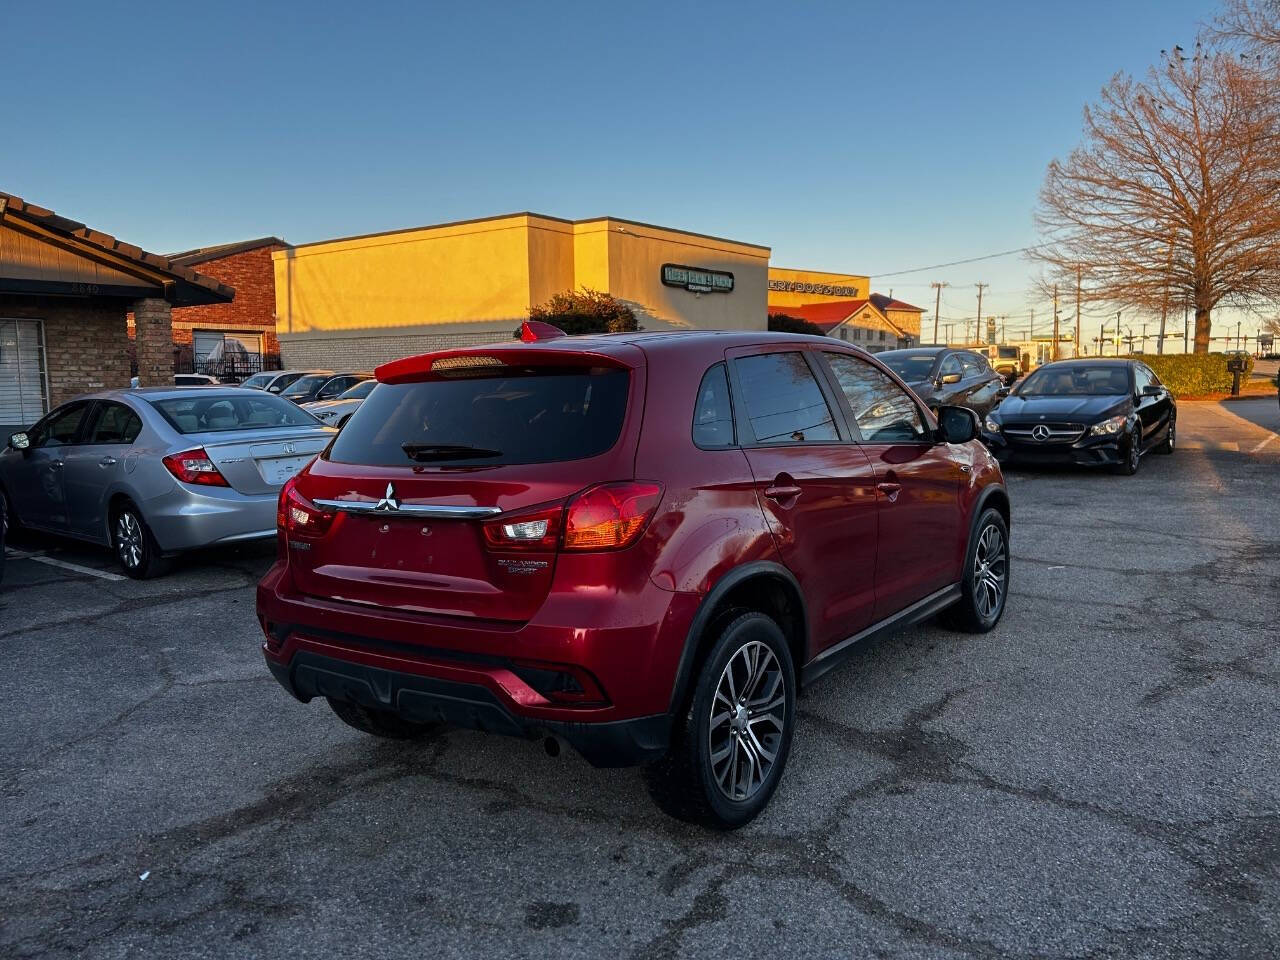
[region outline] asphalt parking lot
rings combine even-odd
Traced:
[[[870,646],[804,697],[793,756],[780,790],[761,819],[734,835],[711,834],[668,819],[650,803],[639,771],[597,771],[570,754],[550,760],[538,745],[459,731],[413,745],[377,742],[342,725],[323,704],[297,705],[268,676],[259,653],[252,586],[272,560],[273,547],[207,554],[145,584],[117,578],[105,552],[34,538],[14,543],[0,595],[0,798],[0,955],[19,957],[607,956],[626,957],[1275,957],[1280,936],[1280,438],[1276,397],[1229,404],[1183,404],[1176,456],[1149,456],[1133,479],[1085,471],[1011,470],[1014,569],[1009,609],[997,631],[975,638],[930,625]]]

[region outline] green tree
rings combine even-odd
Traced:
[[[824,335],[822,330],[810,321],[780,313],[768,315],[768,327],[770,331],[821,336]]]
[[[556,294],[544,304],[531,308],[529,319],[554,325],[569,335],[629,332],[638,330],[637,318],[631,308],[610,294],[583,287],[580,292],[572,290]]]

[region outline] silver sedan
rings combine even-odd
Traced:
[[[126,574],[139,579],[160,575],[173,554],[198,547],[274,537],[277,499],[281,486],[326,446],[335,432],[292,403],[265,392],[211,387],[199,390],[158,388],[111,391],[80,397],[52,411],[27,432],[12,435],[0,456],[0,510],[6,510],[11,525],[75,537],[112,547]]]

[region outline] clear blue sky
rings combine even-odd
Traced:
[[[1197,25],[1215,13],[1214,0],[1130,0],[1123,2],[728,4],[223,2],[184,11],[184,4],[9,3],[0,66],[0,188],[158,252],[270,234],[298,242],[527,209],[572,218],[609,214],[772,245],[774,264],[874,274],[876,288],[933,309],[929,280],[947,280],[943,318],[974,315],[974,281],[991,283],[983,312],[1025,316],[1032,266],[1018,257],[906,276],[881,274],[1020,247],[1034,241],[1033,208],[1046,163],[1077,143],[1081,108],[1117,70],[1141,71],[1171,44],[1193,42]]]

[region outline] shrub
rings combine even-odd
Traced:
[[[580,291],[568,291],[554,295],[547,303],[531,308],[529,319],[551,324],[571,335],[627,332],[636,331],[638,327],[637,319],[631,308],[608,293],[584,288]]]
[[[812,322],[780,313],[768,315],[768,327],[770,331],[820,336],[824,335],[823,331]]]
[[[1175,396],[1200,396],[1230,392],[1233,376],[1227,369],[1227,355],[1220,353],[1204,354],[1167,354],[1161,355],[1143,354],[1130,356],[1148,365]],[[1242,376],[1242,383],[1247,381],[1253,367],[1253,357],[1247,357],[1246,372]]]

